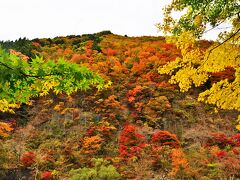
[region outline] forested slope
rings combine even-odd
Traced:
[[[86,90],[80,90],[70,95],[63,93],[57,94],[51,91],[44,96],[32,98],[27,104],[23,103],[20,108],[15,110],[15,114],[1,113],[1,121],[11,125],[9,136],[1,139],[0,152],[0,165],[3,179],[17,179],[21,177],[43,179],[166,179],[215,179],[231,177],[240,178],[240,135],[235,128],[237,116],[237,112],[233,111],[220,110],[216,113],[214,106],[197,102],[198,93],[209,88],[214,83],[226,78],[231,79],[234,75],[234,70],[230,67],[218,73],[213,73],[210,79],[202,86],[191,88],[189,92],[181,93],[178,86],[168,83],[170,76],[158,74],[158,68],[181,57],[181,51],[173,44],[167,43],[165,37],[131,37],[115,35],[108,31],[99,33],[79,36],[74,36],[27,40],[18,46],[16,42],[1,42],[4,48],[17,50],[10,52],[22,57],[23,53],[32,58],[36,55],[43,58],[45,62],[62,58],[69,62],[84,66],[97,73],[108,83],[100,91],[96,87]],[[214,43],[203,40],[198,42],[198,47],[203,51]],[[8,129],[0,126],[0,131],[5,133]],[[24,59],[30,63],[31,59]]]

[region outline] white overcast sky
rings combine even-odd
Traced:
[[[138,36],[149,35],[156,36],[161,35],[155,26],[156,23],[161,22],[163,14],[162,13],[162,8],[167,4],[171,2],[170,0],[0,0],[0,15],[1,19],[0,34],[0,40],[14,40],[22,37],[26,37],[30,39],[34,38],[53,37],[57,36],[76,35],[86,34],[99,32],[105,30],[109,30],[116,34],[132,36]],[[206,37],[210,39],[214,39],[217,33],[212,32]]]

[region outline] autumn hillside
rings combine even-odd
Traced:
[[[216,113],[214,106],[198,102],[197,97],[200,92],[210,87],[214,83],[226,78],[231,79],[234,75],[234,71],[230,67],[218,73],[213,73],[210,79],[205,84],[186,93],[181,93],[177,85],[169,84],[169,75],[162,75],[158,74],[158,68],[172,61],[181,56],[181,51],[173,44],[167,43],[165,37],[131,37],[116,35],[108,31],[98,33],[83,35],[28,40],[20,39],[16,41],[0,42],[3,48],[20,57],[24,61],[31,62],[31,58],[42,57],[44,61],[52,60],[57,62],[59,58],[63,58],[69,62],[84,66],[100,75],[106,82],[105,86],[100,91],[95,87],[68,95],[61,93],[57,94],[51,91],[44,96],[35,97],[15,111],[15,115],[6,112],[0,114],[1,121],[11,125],[12,130],[0,128],[0,134],[5,134],[0,140],[0,179],[12,180],[24,178],[29,179],[115,179],[215,179],[232,177],[240,179],[240,135],[235,128],[237,116],[237,112],[220,110]],[[204,51],[214,42],[198,41],[199,47]]]

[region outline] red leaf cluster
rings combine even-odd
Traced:
[[[211,73],[211,76],[210,81],[213,83],[215,83],[225,79],[228,79],[230,81],[234,80],[235,69],[232,67],[226,67],[225,70],[219,72]]]
[[[240,133],[239,133],[235,135],[234,134],[231,138],[231,141],[236,145],[234,146],[240,147]]]
[[[180,142],[177,138],[176,135],[171,133],[167,131],[159,131],[157,132],[153,135],[151,140],[150,143],[156,148],[157,148],[168,145],[169,146],[173,148],[179,148],[180,146]]]
[[[41,180],[49,180],[53,179],[53,175],[52,172],[48,171],[46,171],[42,173],[41,176]]]
[[[225,134],[221,133],[214,133],[216,134],[212,134],[210,138],[208,139],[207,146],[217,146],[222,149],[223,149],[227,146],[238,147],[240,146],[240,134],[233,135],[233,136],[229,138]]]
[[[167,50],[176,49],[176,46],[174,44],[166,43],[162,46]]]
[[[129,124],[127,125],[125,125],[120,135],[119,143],[119,150],[120,158],[127,159],[136,156],[138,157],[141,153],[142,152],[142,148],[146,146],[146,142],[143,135],[137,132],[138,130],[136,126]]]
[[[215,153],[215,155],[216,157],[221,158],[225,156],[226,156],[226,151],[222,150],[221,150]]]
[[[128,91],[126,95],[126,97],[127,97],[129,102],[131,102],[135,101],[136,95],[141,92],[142,87],[139,85],[137,86],[133,89]]]
[[[35,163],[35,160],[36,156],[34,152],[30,151],[25,151],[27,152],[24,152],[20,159],[20,160],[23,164],[23,165],[27,167],[30,166]]]
[[[153,134],[152,139],[148,142],[146,141],[143,134],[138,133],[138,129],[135,125],[127,124],[129,125],[125,125],[120,135],[119,144],[120,142],[119,149],[120,157],[124,159],[126,159],[130,158],[134,156],[138,157],[142,154],[143,148],[149,145],[151,146],[153,151],[158,148],[162,148],[164,146],[169,146],[172,148],[180,148],[180,142],[177,138],[175,134],[171,134],[170,132],[166,131],[159,131]]]

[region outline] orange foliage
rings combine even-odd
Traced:
[[[150,55],[150,53],[145,51],[143,51],[139,53],[139,58],[142,59],[147,59]]]
[[[117,54],[117,50],[114,50],[110,48],[106,48],[108,49],[103,49],[102,52],[109,57],[111,56],[115,56]]]
[[[156,72],[149,72],[147,73],[143,75],[142,74],[142,78],[148,81],[154,82],[158,82],[160,77],[162,76],[158,73]]]
[[[166,43],[162,46],[166,49],[164,50],[169,50],[176,49],[176,46],[173,44]]]
[[[87,56],[83,54],[84,55],[80,54],[74,54],[71,59],[70,61],[74,63],[78,63],[76,64],[82,63],[80,62],[84,60],[87,59]]]
[[[131,102],[135,101],[135,98],[137,94],[141,92],[142,87],[139,85],[137,85],[133,90],[129,90],[126,95],[126,97],[127,97],[129,102],[131,103]]]
[[[172,169],[170,173],[168,174],[171,176],[177,176],[175,175],[179,172],[177,171],[183,170],[187,170],[188,168],[188,162],[186,158],[185,159],[183,151],[179,148],[175,149],[173,149],[171,154],[172,164]]]
[[[164,89],[166,89],[173,90],[177,88],[176,85],[173,85],[166,81],[162,81],[158,83],[158,87],[160,87]]]
[[[135,62],[134,61],[133,66],[131,70],[131,71],[133,75],[139,75],[144,74],[144,70],[146,69],[146,65],[145,62],[141,61],[139,63]]]
[[[156,51],[155,47],[147,46],[145,50],[151,54],[152,55],[156,53]]]
[[[113,134],[117,129],[114,126],[107,122],[102,122],[98,124],[99,125],[91,126],[87,131],[86,136],[89,137],[95,136],[98,135],[103,139],[106,141],[106,140],[110,139]]]
[[[57,54],[60,56],[62,56],[64,52],[64,49],[60,48],[57,49]]]
[[[81,149],[84,154],[93,154],[98,152],[101,148],[103,141],[102,143],[103,139],[98,135],[94,135],[96,136],[87,137],[83,138],[82,143]]]
[[[17,51],[13,49],[9,49],[10,54],[16,55],[17,56],[21,58],[22,60],[27,61],[29,60],[29,57],[25,55],[20,52],[17,52]]]
[[[4,137],[8,137],[9,135],[7,134],[13,130],[13,129],[10,124],[2,122],[0,122],[0,138],[1,136]]]
[[[64,50],[63,55],[67,57],[72,55],[73,52],[71,48],[68,47]]]
[[[40,43],[36,42],[32,42],[32,45],[36,47],[40,47],[41,46]]]
[[[104,102],[104,104],[106,107],[117,108],[122,109],[122,106],[119,101],[116,100],[116,96],[114,95],[109,96]]]
[[[113,120],[116,119],[117,116],[121,115],[122,111],[126,108],[116,99],[118,98],[114,95],[110,95],[107,99],[103,100],[101,98],[100,101],[98,101],[95,103],[100,105],[100,107],[95,109],[96,114],[97,113],[101,113],[105,118],[109,120]]]

